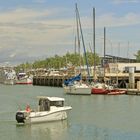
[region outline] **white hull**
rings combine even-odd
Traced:
[[[65,93],[69,94],[82,95],[91,95],[91,87],[81,87],[69,86],[65,86],[64,89]]]
[[[47,111],[35,112],[31,112],[29,113],[25,111],[19,111],[21,112],[25,114],[26,114],[26,116],[24,122],[25,124],[36,123],[46,122],[55,121],[63,120],[67,119],[67,111],[72,109],[72,107],[66,106],[68,107],[63,107],[55,108],[55,107],[51,109],[53,111]]]
[[[32,84],[33,80],[30,78],[23,78],[18,80],[17,79],[16,84]]]
[[[44,113],[44,115],[37,115],[40,114],[40,113],[36,113],[35,117],[31,117],[29,121],[29,123],[34,123],[47,122],[54,121],[63,120],[67,118],[67,113],[64,111],[60,112],[56,112],[51,114],[50,112],[49,114],[44,112]],[[43,112],[41,113],[42,114],[43,114]]]
[[[2,82],[6,85],[15,85],[16,83],[14,79],[7,79]]]

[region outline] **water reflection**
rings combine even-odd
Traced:
[[[49,140],[64,139],[64,134],[66,133],[68,125],[68,121],[66,120],[62,121],[50,122],[44,123],[34,124],[22,126],[17,126],[17,134],[18,132],[21,136],[21,132],[23,134],[27,134],[24,137],[31,140],[36,140],[34,139],[41,140],[47,140],[45,139]],[[18,134],[17,135],[18,137]]]

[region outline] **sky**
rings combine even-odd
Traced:
[[[95,8],[96,15],[95,20],[96,25],[95,36],[96,53],[101,56],[104,54],[103,49],[103,36],[104,26],[106,29],[106,54],[118,56],[128,58],[135,58],[134,54],[135,55],[140,48],[140,0],[54,0],[0,0],[0,65],[16,65],[22,63],[29,62],[33,62],[37,60],[41,60],[56,55],[65,55],[67,52],[74,53],[75,43],[76,30],[75,9],[75,3],[77,3],[80,15],[83,34],[86,50],[89,51],[93,50],[93,8]],[[81,53],[83,50],[82,45],[81,47]]]

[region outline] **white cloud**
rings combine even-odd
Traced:
[[[59,14],[59,9],[52,10],[54,11],[46,10],[17,9],[15,10],[9,11],[1,13],[0,14],[0,41],[1,43],[0,48],[1,52],[3,52],[12,59],[22,56],[22,61],[24,56],[26,57],[28,56],[32,57],[33,56],[39,56],[51,53],[61,53],[67,50],[68,51],[73,49],[74,47],[74,35],[75,17],[69,18],[57,18],[57,14]],[[120,17],[112,13],[108,13],[96,17],[96,28],[103,28],[104,26],[109,27],[113,27],[126,26],[140,24],[140,14],[130,13],[127,14]],[[92,25],[92,17],[82,17],[81,15],[81,18],[82,28],[86,30],[86,29],[90,29],[91,31]],[[7,52],[6,49],[10,49]],[[4,55],[3,58],[5,59]],[[71,46],[71,48],[68,47]]]
[[[140,24],[140,14],[130,13],[125,14],[127,15],[117,16],[116,14],[112,13],[107,13],[96,17],[96,26],[97,28],[110,27],[115,27],[128,26]],[[84,24],[86,24],[86,27],[88,28],[90,27],[91,29],[92,25],[92,19],[90,18],[87,20],[86,20]]]
[[[23,23],[27,21],[34,20],[32,19],[44,16],[48,16],[50,14],[49,11],[46,10],[42,11],[38,11],[30,9],[27,9],[22,8],[14,10],[10,11],[2,12],[0,14],[0,23],[4,23],[7,22],[12,23],[10,22],[17,23],[23,22]]]

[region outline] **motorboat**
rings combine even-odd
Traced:
[[[22,72],[23,73],[18,73],[17,77],[16,84],[32,84],[33,82],[33,76],[31,75],[27,75],[26,73]]]
[[[47,122],[54,121],[63,120],[67,118],[67,111],[71,110],[73,108],[70,106],[64,106],[64,102],[65,100],[64,98],[56,97],[38,96],[40,97],[37,97],[39,101],[38,106],[38,107],[37,111],[34,110],[29,107],[29,104],[25,110],[20,110],[16,112],[16,120],[18,124],[27,124],[36,123]]]
[[[14,69],[1,69],[0,72],[0,82],[1,84],[10,85],[14,85],[16,82],[16,73]]]
[[[91,93],[94,94],[110,95],[117,95],[126,94],[126,91],[124,90],[119,89],[115,88],[112,86],[107,85],[103,83],[99,83],[95,84],[92,88]]]
[[[117,89],[113,89],[109,91],[108,94],[109,95],[119,95],[126,94],[128,92],[125,90]]]
[[[79,82],[75,81],[77,82],[74,82],[74,84],[66,86],[63,86],[64,90],[64,92],[68,94],[79,95],[91,95],[91,86],[85,83]]]

